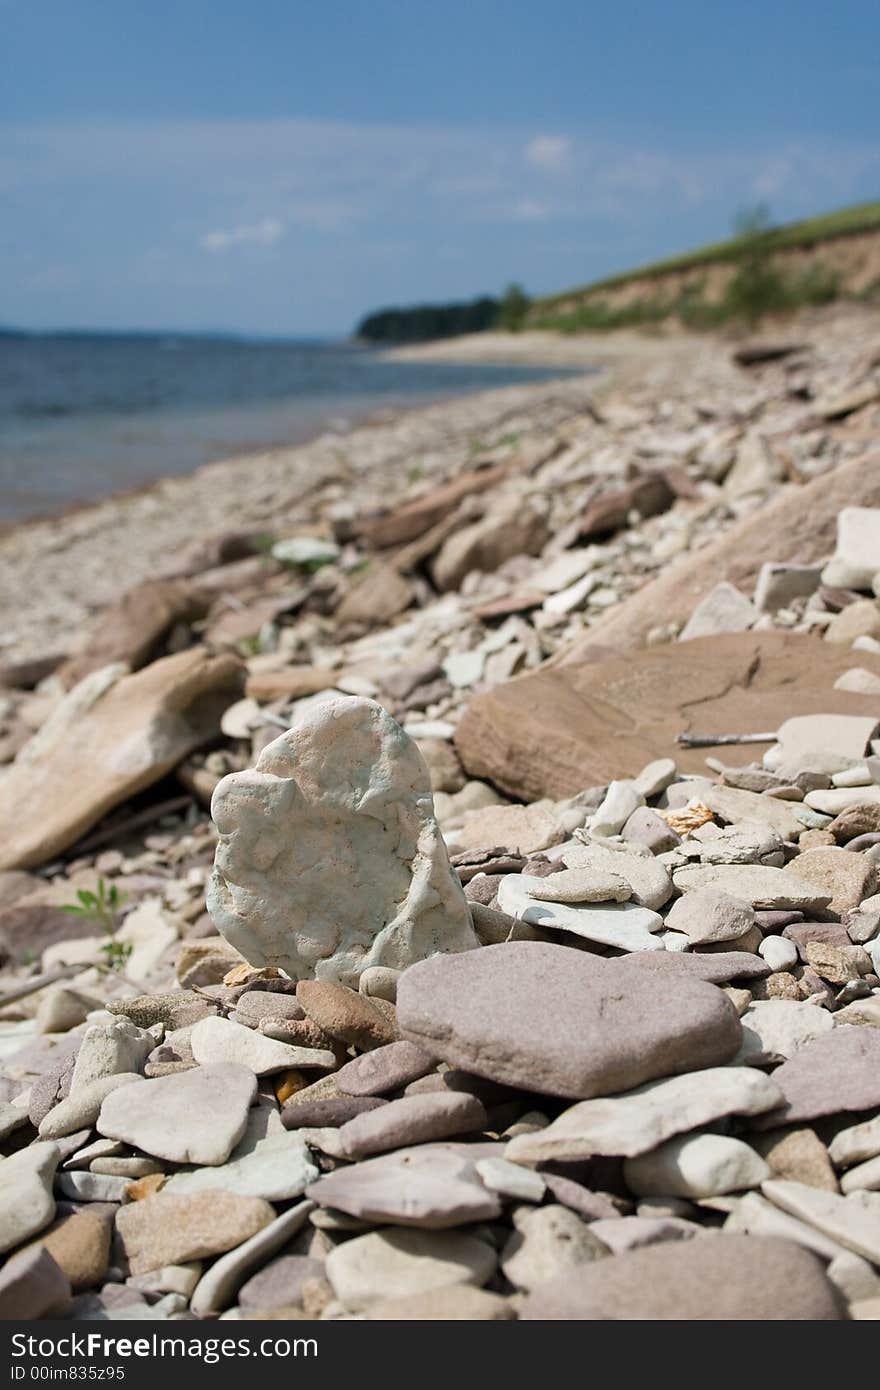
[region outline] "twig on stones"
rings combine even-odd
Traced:
[[[775,743],[778,737],[775,732],[748,734],[726,734],[704,735],[683,733],[676,736],[676,743],[686,748],[699,748],[726,745],[744,745],[766,743]]]
[[[81,963],[74,965],[65,965],[43,975],[34,977],[30,980],[3,993],[0,997],[0,1010],[8,1005],[43,989],[54,983],[70,977],[83,971],[84,967]]]
[[[68,853],[68,858],[73,858],[109,843],[132,831],[153,823],[164,816],[186,809],[193,799],[190,793],[169,799],[146,808],[111,826],[98,831],[74,845]]]

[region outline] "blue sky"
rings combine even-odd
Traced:
[[[880,196],[880,6],[853,0],[662,0],[601,4],[585,0],[113,0],[0,0],[0,322],[33,326],[224,329],[272,333],[348,332],[360,314],[383,305],[497,292],[515,278],[534,293],[549,292],[728,234],[736,211],[763,199],[781,221]]]

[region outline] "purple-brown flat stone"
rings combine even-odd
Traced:
[[[736,1053],[743,1032],[731,1001],[714,986],[678,973],[673,995],[666,980],[628,968],[625,960],[606,960],[567,947],[541,943],[511,942],[453,955],[439,955],[408,968],[398,982],[398,1018],[403,1034],[451,1064],[523,1089],[572,1098],[587,1098],[624,1091],[653,1078],[725,1063]]]

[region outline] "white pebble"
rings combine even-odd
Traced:
[[[774,935],[766,937],[760,944],[758,952],[774,972],[779,971],[787,971],[793,968],[798,960],[798,952],[793,942],[786,938]]]

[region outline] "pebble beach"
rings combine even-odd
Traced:
[[[876,1320],[880,1304],[880,320],[862,305],[807,312],[754,337],[494,335],[400,351],[411,360],[520,361],[565,368],[566,376],[438,403],[296,446],[233,459],[0,534],[0,1319],[92,1321]]]

